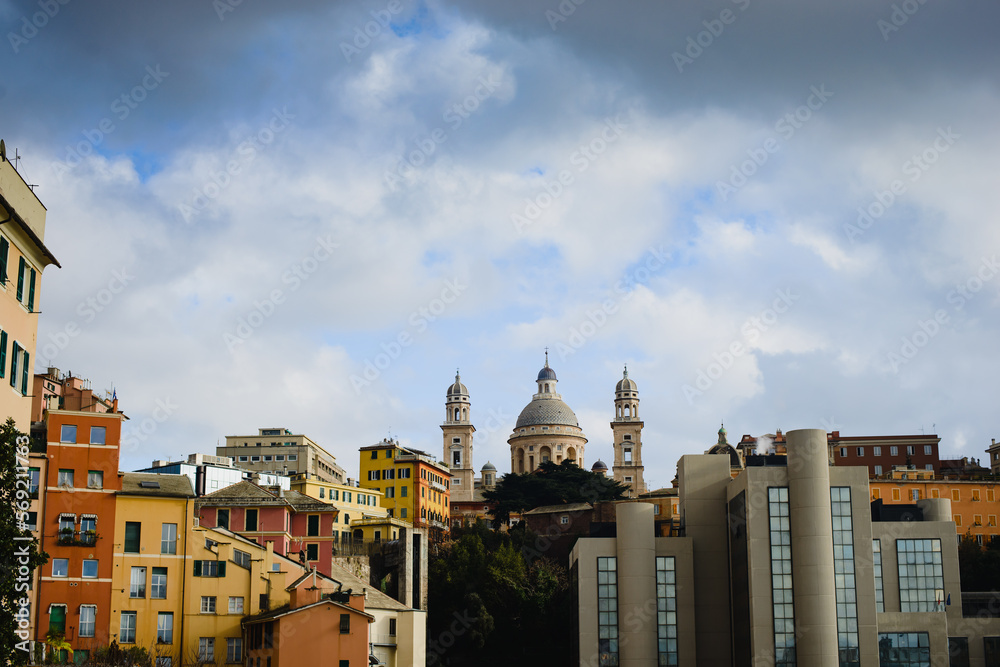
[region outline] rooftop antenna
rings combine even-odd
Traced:
[[[21,157],[17,148],[15,148],[15,158],[14,167],[16,171],[20,172],[17,165],[21,160]],[[33,184],[27,183],[28,187],[34,192],[34,188],[39,186],[37,184]]]

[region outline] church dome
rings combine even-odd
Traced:
[[[515,428],[537,425],[565,425],[579,427],[578,419],[572,409],[559,398],[552,396],[534,398],[521,412],[517,420]]]
[[[495,466],[490,462],[489,461],[482,467],[481,471],[490,471],[494,472],[497,470]]]
[[[623,378],[616,384],[616,392],[637,392],[637,386],[635,382],[628,377],[627,368],[626,368],[623,374]]]
[[[455,381],[452,385],[450,385],[447,391],[447,397],[458,396],[468,396],[468,391],[465,385],[461,383],[459,374],[456,374]]]
[[[546,366],[541,369],[538,374],[536,381],[542,381],[549,380],[556,381],[557,377],[555,371],[547,365],[546,361]]]
[[[608,469],[607,465],[603,461],[599,460],[594,463],[592,467],[592,472],[606,472]]]

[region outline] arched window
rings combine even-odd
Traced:
[[[631,406],[627,405],[625,407],[625,417],[630,417],[631,415]]]
[[[463,420],[466,419],[468,419],[468,415],[467,412],[468,412],[467,408],[463,408],[462,411],[462,416]]]
[[[454,420],[459,422],[460,418],[460,411],[457,407],[454,412]]]

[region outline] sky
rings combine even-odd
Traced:
[[[318,441],[355,477],[359,448],[390,437],[441,457],[445,393],[458,368],[471,394],[477,470],[488,460],[509,472],[508,435],[534,392],[546,347],[563,395],[589,438],[583,464],[610,460],[614,389],[626,365],[640,392],[646,483],[668,487],[681,455],[706,451],[724,422],[731,442],[781,429],[820,428],[848,435],[940,434],[942,457],[982,457],[995,431],[1000,227],[994,198],[1000,179],[999,5],[989,0],[613,2],[602,0],[382,0],[326,3],[219,0],[86,4],[76,0],[0,0],[0,137],[48,210],[45,242],[63,266],[46,268],[41,284],[36,372],[51,366],[90,379],[97,392],[115,390],[125,413],[123,471],[214,449],[225,437],[280,426]]]

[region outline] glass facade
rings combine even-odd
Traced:
[[[851,510],[851,487],[832,487],[830,491],[833,535],[835,586],[836,591],[839,661],[840,667],[860,667],[859,635],[853,536],[853,524]]]
[[[941,544],[940,539],[900,539],[896,541],[900,596],[900,611],[905,612],[924,612],[945,611],[945,604]]]
[[[873,565],[875,581],[875,586],[876,604],[877,612],[884,612],[883,582],[882,575],[882,564],[880,544],[880,539],[872,539],[873,561]]]
[[[930,667],[929,633],[924,632],[916,632],[912,633],[879,633],[879,661],[880,667]]]
[[[774,619],[775,667],[795,667],[796,663],[790,527],[788,492],[787,487],[769,487],[768,492],[768,511],[770,526],[771,565],[772,581],[772,596]]]
[[[617,559],[613,557],[598,557],[597,562],[598,588],[598,621],[599,663],[600,667],[617,667],[619,663],[617,591]]]
[[[656,557],[657,610],[658,662],[659,667],[672,667],[678,665],[677,626],[676,575],[674,557]]]

